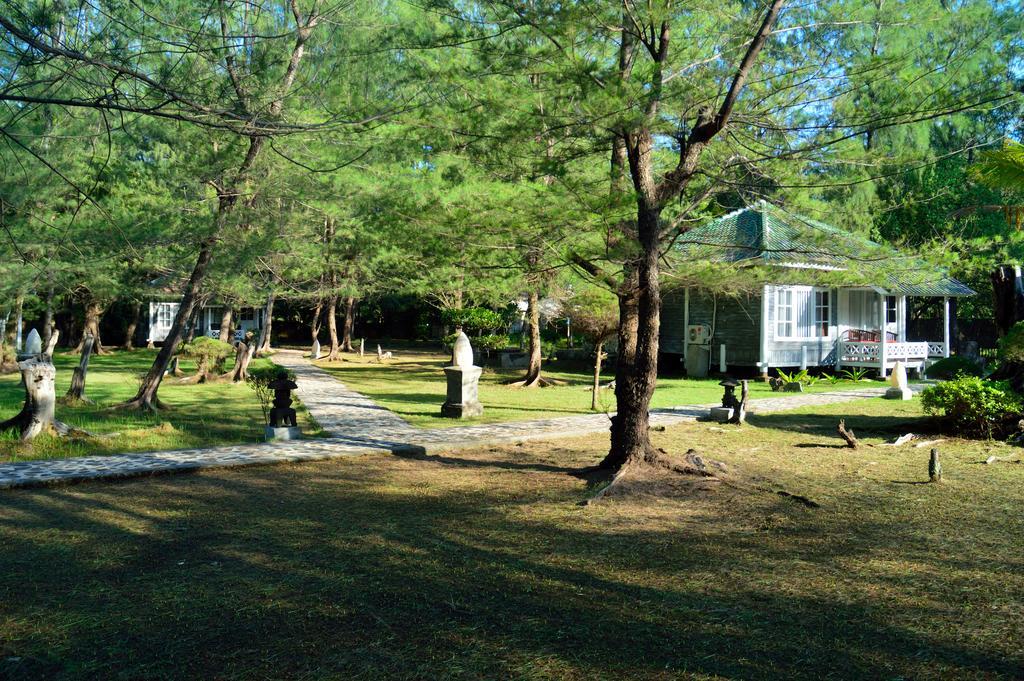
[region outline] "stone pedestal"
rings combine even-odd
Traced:
[[[733,414],[733,408],[729,407],[711,407],[709,416],[710,420],[720,423],[727,423]]]
[[[884,396],[887,399],[906,400],[910,400],[913,394],[909,387],[906,371],[905,367],[902,362],[896,362],[891,375],[890,380],[891,387],[886,392]]]
[[[271,441],[294,440],[301,439],[301,432],[299,428],[294,426],[288,427],[280,427],[266,426],[265,431],[265,437],[268,442]]]
[[[884,395],[885,399],[906,400],[912,399],[913,393],[909,388],[891,387],[886,390]]]
[[[481,415],[483,411],[483,407],[478,398],[478,387],[479,379],[482,373],[482,368],[477,366],[449,366],[444,368],[447,381],[447,398],[441,409],[442,416],[450,418],[466,418]]]

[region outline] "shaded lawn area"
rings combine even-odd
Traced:
[[[1024,625],[1024,464],[980,464],[990,452],[1006,456],[1020,451],[1000,444],[948,441],[941,446],[946,479],[942,485],[913,484],[927,479],[927,450],[911,446],[835,449],[834,423],[842,415],[868,444],[920,427],[916,403],[895,405],[878,399],[819,408],[813,414],[764,416],[739,430],[694,422],[653,434],[657,444],[676,454],[691,447],[728,463],[737,479],[807,495],[822,505],[814,510],[769,493],[724,487],[697,495],[612,498],[595,507],[580,507],[587,484],[569,473],[603,456],[606,437],[494,447],[419,458],[375,455],[330,462],[212,471],[199,474],[0,493],[0,676],[22,679],[264,679],[822,679],[1020,679]]]
[[[466,421],[440,417],[440,407],[446,396],[445,376],[442,368],[450,363],[450,355],[411,350],[396,351],[396,359],[383,364],[368,355],[361,360],[358,355],[346,354],[342,362],[315,362],[348,386],[370,397],[414,425],[427,428],[439,428],[466,425]],[[473,423],[483,423],[546,418],[591,412],[592,371],[578,365],[545,361],[543,376],[565,381],[565,386],[525,389],[510,387],[505,383],[523,378],[524,370],[486,367],[481,378],[479,395],[485,410],[483,416],[472,419]],[[723,391],[718,379],[659,378],[652,405],[655,409],[685,405],[720,403]],[[823,392],[883,385],[879,382],[841,381],[834,385],[823,380],[804,389],[808,392]],[[751,400],[792,393],[773,393],[767,384],[750,381]],[[601,411],[615,411],[615,395],[611,389],[603,389],[599,402]],[[612,380],[614,369],[608,366],[601,383]]]
[[[29,446],[20,444],[14,431],[0,436],[0,462],[127,452],[201,447],[256,441],[262,437],[263,416],[255,393],[245,385],[219,382],[201,385],[178,385],[174,377],[165,377],[159,392],[160,399],[172,408],[156,414],[131,411],[107,411],[106,407],[132,398],[138,389],[138,375],[148,370],[157,351],[144,349],[129,352],[119,351],[91,358],[86,383],[86,395],[96,404],[71,407],[57,404],[57,419],[98,434],[119,433],[118,437],[72,440],[43,435]],[[20,386],[20,373],[0,375],[0,421],[13,416],[20,410],[24,400],[24,390]],[[56,394],[60,398],[68,389],[74,368],[78,365],[79,356],[59,353],[53,358],[56,368]],[[299,423],[305,433],[315,434],[318,430],[298,403]],[[194,372],[194,363],[183,359],[179,365],[186,374]],[[253,368],[270,361],[260,358],[253,361]]]

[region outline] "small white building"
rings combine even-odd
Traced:
[[[180,302],[158,301],[149,302],[148,326],[145,331],[145,339],[147,343],[161,343],[167,338],[180,306]],[[247,331],[257,332],[263,327],[264,308],[242,307],[236,309],[232,324],[235,330],[234,339],[226,339],[230,342],[242,339]],[[195,335],[205,335],[212,338],[219,338],[223,307],[215,303],[203,307],[198,316],[198,325]]]
[[[763,202],[716,219],[681,236],[677,249],[687,262],[729,263],[736,268],[760,268],[762,282],[737,295],[714,294],[714,286],[691,285],[665,294],[661,318],[661,351],[679,354],[699,374],[714,366],[724,372],[728,366],[758,367],[765,375],[772,368],[857,367],[876,369],[884,376],[899,360],[909,369],[923,370],[930,361],[950,356],[950,298],[975,295],[970,288],[924,262],[823,223],[786,212]],[[907,321],[910,296],[938,299],[944,322],[942,338],[909,338]],[[853,284],[843,285],[844,272]]]

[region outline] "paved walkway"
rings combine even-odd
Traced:
[[[293,370],[297,376],[297,395],[314,418],[328,434],[327,438],[278,443],[258,443],[198,449],[47,460],[0,464],[0,489],[75,482],[83,480],[140,476],[214,468],[285,462],[321,460],[382,451],[393,452],[409,451],[430,452],[484,444],[564,437],[607,431],[610,423],[606,414],[589,414],[538,420],[432,429],[417,428],[360,393],[349,390],[327,372],[311,364],[298,351],[280,351],[274,355],[274,361]],[[790,395],[756,400],[750,410],[762,414],[805,407],[851,401],[881,395],[884,387],[811,394]],[[651,425],[670,425],[705,415],[710,405],[689,405],[670,409],[652,410]]]

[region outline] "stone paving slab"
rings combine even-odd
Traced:
[[[280,351],[273,356],[275,362],[296,372],[298,386],[297,395],[313,417],[327,433],[329,437],[276,443],[256,443],[196,449],[20,462],[0,465],[0,489],[72,483],[87,480],[153,475],[216,468],[329,459],[379,452],[408,452],[431,453],[470,446],[577,436],[607,431],[610,424],[607,414],[588,414],[527,421],[459,426],[449,428],[425,429],[413,426],[364,395],[350,390],[327,372],[313,365],[298,351]],[[886,389],[878,387],[813,394],[809,393],[760,399],[751,403],[750,413],[762,414],[813,406],[852,401],[882,395]],[[688,405],[675,408],[651,410],[651,425],[667,426],[705,416],[710,405]]]

